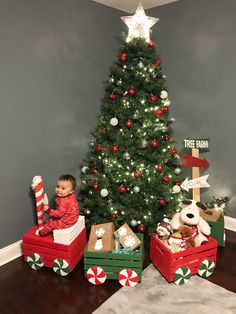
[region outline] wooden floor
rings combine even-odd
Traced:
[[[0,314],[58,314],[84,314],[91,313],[120,288],[119,282],[108,280],[101,286],[94,286],[85,279],[83,272],[83,261],[79,263],[72,273],[65,277],[57,276],[51,269],[45,268],[38,271],[31,270],[27,264],[23,262],[23,256],[3,266],[0,269]],[[214,273],[208,280],[236,293],[236,233],[226,230],[227,234],[227,247],[218,249],[217,267]],[[150,262],[147,255],[145,262],[146,267]]]

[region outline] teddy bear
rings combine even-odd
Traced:
[[[181,201],[181,212],[175,213],[170,222],[173,229],[176,230],[182,225],[186,225],[191,227],[191,234],[195,242],[195,246],[199,246],[208,242],[208,240],[206,236],[210,236],[211,230],[209,225],[200,215],[200,208],[204,209],[205,207],[203,204],[194,200],[185,200]]]
[[[183,239],[185,245],[185,249],[186,249],[190,248],[195,247],[195,241],[193,237],[192,236],[191,231],[191,227],[186,225],[183,225],[179,227],[178,232],[182,235],[182,239]]]
[[[157,226],[156,231],[158,239],[159,239],[166,245],[168,245],[168,240],[173,231],[169,221],[168,219],[163,219],[163,221],[158,223]]]

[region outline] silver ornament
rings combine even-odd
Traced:
[[[177,167],[176,169],[175,167],[174,173],[178,175],[181,174],[182,170],[181,168]]]
[[[83,166],[81,170],[83,174],[84,173],[85,175],[85,172],[86,174],[89,169],[87,166]]]
[[[140,219],[139,221],[138,219],[137,224],[140,225],[141,223]]]
[[[120,78],[117,82],[117,86],[122,86],[122,80]]]
[[[123,155],[124,159],[129,160],[130,158],[130,154],[127,152],[126,151]]]
[[[163,133],[167,132],[168,128],[167,126],[163,126],[161,129],[161,130]]]
[[[80,184],[85,186],[86,185],[86,181],[84,180],[83,180],[80,182],[82,183]]]
[[[111,84],[115,83],[114,82],[114,77],[112,77],[114,76],[110,77],[109,82]]]
[[[142,61],[141,60],[138,64],[138,68],[141,69],[145,66],[144,65]]]
[[[145,140],[143,140],[141,144],[142,149],[143,148],[146,148],[148,144],[149,143]]]
[[[85,212],[86,215],[90,215],[91,213],[92,212],[88,209],[86,209]]]
[[[133,119],[138,119],[138,114],[134,114],[133,117]]]
[[[91,140],[89,144],[90,148],[93,148],[95,145],[95,141],[93,140]]]
[[[133,218],[130,222],[130,225],[133,227],[137,226],[137,221],[134,219]]]
[[[106,165],[110,164],[109,163],[109,160],[106,156],[103,160],[103,164]]]
[[[135,193],[139,193],[140,191],[140,187],[139,186],[135,186],[133,189],[133,190]]]
[[[88,193],[91,197],[93,195],[93,191],[91,190],[90,189]]]

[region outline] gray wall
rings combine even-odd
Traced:
[[[161,19],[153,32],[153,36],[159,47],[160,54],[163,60],[163,68],[167,78],[167,82],[172,103],[171,112],[177,120],[173,126],[175,138],[178,142],[178,149],[183,149],[183,139],[187,137],[192,138],[210,138],[210,152],[200,156],[208,159],[210,165],[208,170],[201,174],[210,174],[208,181],[211,187],[202,191],[202,201],[212,200],[213,195],[219,197],[228,195],[231,199],[226,214],[230,216],[236,217],[236,187],[235,180],[236,168],[235,164],[236,144],[236,125],[235,121],[236,111],[236,64],[235,60],[236,52],[236,21],[235,17],[236,7],[236,0],[180,0],[171,4],[150,10],[150,15],[157,16]]]
[[[120,35],[126,28],[119,18],[124,13],[87,0],[39,0],[0,0],[0,139],[1,155],[0,172],[1,176],[0,187],[1,202],[0,209],[0,248],[15,242],[35,223],[30,186],[32,177],[38,174],[43,176],[48,195],[52,200],[54,185],[57,177],[64,173],[71,173],[78,177],[81,163],[87,151],[91,132],[95,128],[97,116],[100,110],[100,100],[104,92],[103,81],[107,79],[109,68],[116,57]],[[178,120],[173,126],[179,149],[184,137],[209,137],[211,141],[210,151],[206,156],[210,163],[210,195],[221,196],[225,194],[232,196],[229,214],[236,217],[233,211],[236,202],[234,181],[235,129],[234,117],[236,112],[234,104],[236,90],[234,86],[236,73],[235,68],[236,32],[235,21],[236,3],[232,0],[181,0],[174,3],[147,11],[147,14],[162,18],[153,30],[153,39],[158,43],[172,103],[171,113]]]

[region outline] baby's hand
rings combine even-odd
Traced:
[[[48,203],[48,198],[46,192],[44,195],[43,202],[44,208],[43,206],[43,210],[45,213],[48,209],[49,208]]]
[[[36,229],[35,234],[35,235],[39,236],[39,229]]]

